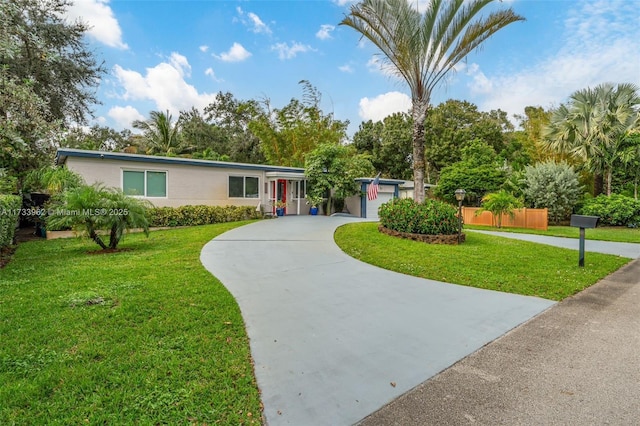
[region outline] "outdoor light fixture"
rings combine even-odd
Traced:
[[[458,202],[458,216],[459,220],[458,233],[458,244],[462,243],[461,242],[462,219],[462,203],[465,197],[466,193],[467,192],[463,189],[457,189],[455,192],[455,197]]]

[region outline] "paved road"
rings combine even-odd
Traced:
[[[517,326],[553,306],[554,302],[542,299],[478,289],[411,277],[384,270],[358,261],[344,254],[333,241],[333,232],[338,226],[358,220],[344,217],[292,216],[258,222],[232,230],[214,239],[203,248],[200,261],[235,295],[245,320],[268,425],[347,425],[356,422]]]

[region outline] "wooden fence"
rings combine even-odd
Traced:
[[[507,215],[502,215],[502,227],[513,227],[548,230],[548,209],[542,209],[522,208],[514,211],[514,217]],[[476,215],[479,208],[463,207],[462,212],[463,220],[464,224],[475,225],[496,226],[495,218],[492,213],[486,211]]]

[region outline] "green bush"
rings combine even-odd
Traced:
[[[251,206],[218,206],[196,205],[188,205],[177,207],[159,207],[148,209],[148,215],[151,227],[159,227],[193,226],[245,220],[262,218],[262,213]]]
[[[381,205],[379,209],[379,218],[382,225],[386,228],[401,232],[429,235],[448,235],[457,234],[458,228],[457,209],[450,205],[439,201],[427,199],[424,203],[420,204],[411,199],[396,199]]]
[[[580,212],[582,215],[600,216],[599,224],[603,225],[618,226],[628,226],[635,227],[640,226],[640,201],[633,198],[618,194],[613,194],[609,196],[601,195],[585,202]]]
[[[14,238],[16,225],[19,217],[19,214],[22,203],[21,197],[13,195],[0,195],[0,249],[12,244]]]

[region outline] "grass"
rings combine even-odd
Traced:
[[[390,270],[406,274],[445,282],[544,298],[559,301],[586,288],[627,263],[629,259],[611,255],[587,253],[584,268],[578,267],[578,251],[470,232],[466,234],[467,241],[459,246],[433,245],[392,237],[378,232],[376,223],[356,223],[342,226],[336,230],[335,240],[345,253],[365,262]]]
[[[640,228],[614,227],[598,227],[594,229],[585,229],[585,239],[605,241],[618,242],[640,243]],[[579,228],[567,226],[549,226],[548,231],[522,228],[499,228],[487,226],[471,225],[465,225],[465,229],[472,229],[494,231],[520,233],[575,238],[579,238]]]
[[[0,273],[0,424],[40,425],[45,424],[261,424],[261,408],[244,323],[237,304],[227,289],[200,264],[199,257],[202,246],[218,234],[243,224],[238,222],[173,230],[152,232],[148,239],[141,234],[129,234],[121,244],[122,252],[105,254],[87,254],[99,247],[89,240],[71,239],[27,242],[20,245],[13,260]]]

